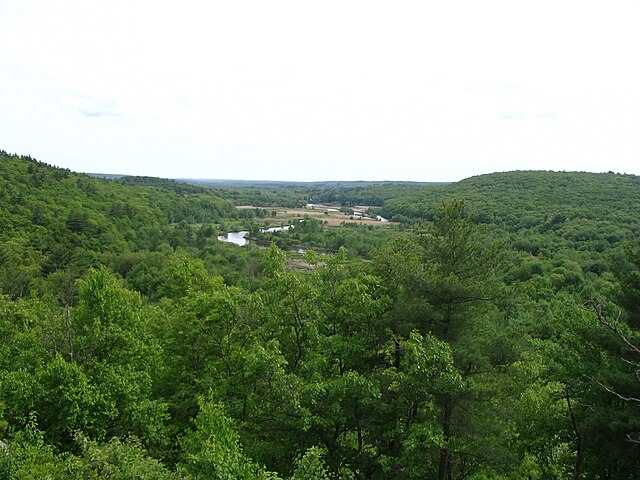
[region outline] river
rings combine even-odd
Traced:
[[[230,232],[223,235],[220,235],[217,237],[219,241],[230,243],[240,246],[246,245],[249,241],[245,238],[249,233],[249,231],[239,231],[237,232]],[[260,228],[260,232],[265,233],[271,233],[281,231],[286,231],[293,227],[293,225],[284,225],[286,226],[272,227],[261,229]]]

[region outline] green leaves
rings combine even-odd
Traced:
[[[230,420],[225,416],[221,405],[208,402],[199,398],[200,412],[194,420],[194,428],[184,437],[183,446],[185,452],[184,459],[177,468],[182,475],[190,475],[195,479],[228,480],[255,480],[278,479],[275,475],[265,471],[245,456],[239,442],[239,437]]]
[[[322,457],[326,452],[318,447],[310,447],[304,454],[304,455],[297,459],[291,480],[329,480],[330,476],[322,459]]]
[[[70,357],[82,366],[99,392],[103,409],[106,436],[132,433],[153,444],[161,443],[164,438],[164,423],[166,419],[166,407],[161,400],[151,398],[154,381],[161,370],[162,349],[154,336],[139,295],[126,289],[114,275],[103,268],[90,272],[80,287],[79,304],[72,317],[73,348]]]
[[[284,197],[293,206],[315,192],[348,205],[366,197],[400,221],[405,232],[380,250],[373,262],[359,261],[398,230],[359,225],[334,229],[312,220],[271,238],[280,245],[313,244],[316,248],[341,249],[334,255],[291,256],[275,247],[239,249],[216,242],[220,215],[230,216],[223,230],[270,213],[261,209],[235,214],[230,205],[202,189],[154,179],[127,179],[128,186],[78,175],[0,152],[0,288],[9,296],[0,298],[0,478],[135,478],[278,478],[270,469],[293,479],[362,478],[378,479],[447,478],[637,478],[639,461],[632,443],[640,427],[635,403],[624,399],[640,397],[635,353],[615,333],[637,344],[638,251],[623,256],[621,241],[639,233],[637,177],[519,172],[478,177],[448,186],[399,185],[306,186],[284,191],[270,184],[251,192],[235,186],[224,190],[237,199],[252,198],[266,205]],[[590,295],[601,300],[609,326],[577,306]],[[409,233],[408,224],[418,219],[429,220]],[[614,299],[627,310],[615,321],[618,307],[607,300]],[[455,194],[468,200],[440,203]],[[466,214],[465,205],[471,205],[478,215]]]

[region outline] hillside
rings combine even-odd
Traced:
[[[384,211],[388,216],[403,215],[415,219],[431,218],[439,202],[462,197],[481,222],[501,224],[513,229],[533,223],[543,223],[551,213],[555,215],[582,216],[587,218],[606,217],[614,222],[623,224],[634,218],[640,201],[640,176],[603,173],[530,171],[515,172],[495,173],[473,177],[451,184],[426,188],[408,195],[399,195],[385,202]]]
[[[5,292],[19,296],[27,294],[34,285],[35,279],[70,269],[79,274],[89,267],[108,262],[108,255],[122,255],[130,252],[172,250],[178,241],[174,224],[216,222],[226,215],[236,214],[231,204],[210,192],[188,185],[183,188],[175,182],[166,182],[157,186],[148,186],[149,181],[145,178],[142,185],[129,186],[132,180],[122,179],[115,181],[91,177],[48,165],[29,157],[13,155],[0,151],[0,264],[3,273],[0,284]]]
[[[419,192],[397,196],[386,201],[381,211],[384,216],[398,221],[411,222],[433,219],[434,214],[441,203],[457,198],[464,199],[476,222],[486,224],[499,231],[507,233],[519,249],[535,254],[542,252],[551,253],[564,248],[602,252],[621,241],[637,238],[640,232],[640,176],[605,173],[526,171],[517,171],[476,176],[448,185],[425,188]]]
[[[99,480],[103,478],[293,480],[350,480],[622,478],[640,480],[640,425],[638,421],[640,324],[639,177],[608,174],[517,172],[483,175],[447,185],[400,184],[234,185],[213,189],[149,177],[95,178],[0,152],[0,479]],[[344,205],[368,203],[399,222],[376,227],[353,220],[333,227],[288,205],[326,197]],[[217,241],[217,234],[242,228],[254,235],[254,246],[238,247]],[[293,228],[261,235],[265,222],[281,219]],[[235,208],[236,201],[261,199],[274,208]],[[302,254],[287,251],[299,247],[319,250]]]

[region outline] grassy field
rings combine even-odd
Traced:
[[[321,204],[314,204],[313,207],[297,208],[270,207],[266,208],[270,215],[259,220],[269,224],[278,225],[298,219],[309,218],[324,222],[329,226],[338,226],[346,222],[383,227],[388,226],[393,223],[387,221],[383,222],[375,218],[367,215],[368,206],[356,206],[352,208],[354,213],[339,211],[340,206]],[[240,209],[253,209],[260,208],[250,205],[243,205],[235,208]]]

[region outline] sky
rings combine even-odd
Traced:
[[[570,0],[324,1],[67,0],[0,0],[0,149],[21,154],[76,171],[184,178],[309,181],[353,180],[455,181],[479,174],[516,170],[550,170],[640,173],[640,3],[635,0]]]

